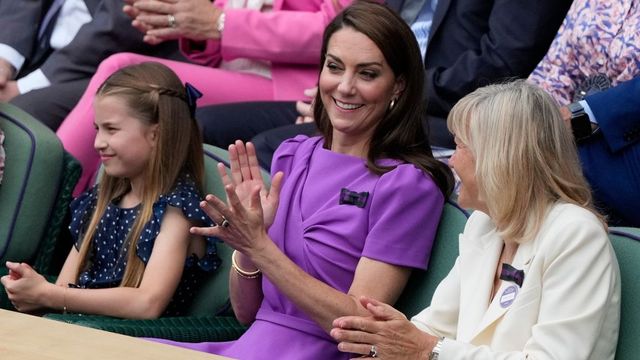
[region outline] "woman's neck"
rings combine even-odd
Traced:
[[[505,262],[510,264],[512,263],[518,248],[519,244],[515,242],[511,241],[506,241],[505,240],[501,258],[502,262]]]
[[[361,158],[366,158],[368,154],[369,148],[369,143],[368,139],[366,140],[351,139],[340,136],[335,136],[338,135],[334,133],[333,136],[330,150],[334,152],[353,156]]]

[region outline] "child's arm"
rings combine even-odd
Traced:
[[[190,223],[179,209],[168,206],[162,222],[161,229],[156,239],[151,256],[147,265],[139,288],[121,287],[102,289],[85,289],[69,288],[48,283],[42,284],[41,282],[19,293],[14,293],[14,302],[27,304],[37,302],[42,307],[57,309],[65,308],[69,311],[129,318],[154,318],[161,315],[172,297],[181,277],[191,236],[189,232]],[[70,269],[74,269],[79,260],[77,251],[72,249],[60,275],[59,285],[67,285],[63,281],[70,282],[68,276]]]

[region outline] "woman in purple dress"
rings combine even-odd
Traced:
[[[426,266],[445,199],[453,185],[449,168],[433,158],[421,124],[423,80],[421,57],[411,30],[398,16],[381,4],[362,2],[347,8],[330,23],[324,33],[315,115],[322,136],[309,138],[300,136],[283,143],[274,156],[272,187],[268,191],[262,181],[253,145],[240,142],[230,146],[231,174],[227,174],[221,164],[219,170],[226,186],[227,202],[208,194],[201,206],[220,227],[192,228],[192,233],[220,237],[234,249],[230,285],[231,302],[237,319],[252,325],[238,341],[223,343],[178,344],[191,348],[241,359],[342,359],[350,356],[338,351],[335,341],[328,335],[333,319],[349,314],[367,314],[357,299],[365,294],[393,304],[402,292],[412,269]]]

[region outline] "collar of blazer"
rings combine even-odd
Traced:
[[[435,11],[433,16],[432,23],[429,35],[429,43],[434,35],[438,30],[443,21],[451,3],[451,0],[438,0]],[[427,44],[427,53],[429,48]]]
[[[502,281],[493,301],[489,304],[489,298],[493,283],[497,265],[503,245],[503,241],[494,230],[486,233],[475,239],[471,238],[461,241],[461,249],[468,248],[460,253],[461,303],[460,309],[466,313],[460,318],[458,340],[470,342],[505,314],[509,310],[522,289],[512,282]],[[525,272],[523,288],[527,286],[527,273],[535,252],[535,239],[520,245],[514,257],[512,266]],[[506,296],[512,292],[516,290],[514,301],[507,301]]]

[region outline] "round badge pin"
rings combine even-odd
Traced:
[[[511,285],[504,290],[500,297],[500,303],[501,307],[506,308],[510,306],[514,301],[517,295],[518,291],[518,287],[515,285]]]

